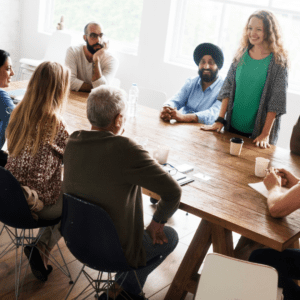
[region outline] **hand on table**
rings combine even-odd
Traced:
[[[158,223],[153,220],[151,222],[146,229],[146,230],[149,234],[151,237],[153,241],[153,244],[161,244],[169,242],[163,230],[164,226],[164,224],[162,224]]]
[[[224,126],[222,123],[218,122],[215,123],[211,125],[204,125],[200,127],[200,130],[211,131],[215,131],[220,132],[221,130]]]
[[[255,139],[254,139],[253,143],[257,143],[256,144],[257,147],[261,146],[259,147],[264,148],[270,147],[269,140],[269,135],[264,135],[263,133],[261,134]]]
[[[271,191],[270,190],[276,187],[281,187],[281,177],[278,175],[276,175],[275,170],[273,167],[271,167],[269,172],[263,181],[267,189],[267,190]]]
[[[278,171],[277,175],[279,175],[282,179],[282,186],[289,188],[293,187],[294,185],[298,184],[299,180],[299,178],[298,178],[292,174],[292,173],[288,171],[283,168],[281,169],[277,169]]]
[[[184,122],[184,115],[178,111],[176,107],[170,112],[171,118],[171,119],[175,119],[178,122]]]
[[[163,121],[167,122],[171,120],[171,112],[175,109],[173,108],[168,106],[164,106],[166,107],[163,107],[161,112],[160,117]]]

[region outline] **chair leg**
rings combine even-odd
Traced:
[[[4,224],[1,230],[0,236],[1,235],[4,229],[5,229],[7,233],[11,240],[9,244],[4,248],[0,254],[0,259],[7,253],[12,250],[15,246],[14,240],[15,236],[14,235],[6,225]]]
[[[68,297],[72,291],[79,278],[83,271],[85,267],[85,266],[84,264],[77,277],[78,278],[76,278],[74,283],[69,290],[68,294],[66,296],[65,300],[67,300]]]
[[[73,284],[73,281],[68,267],[61,250],[59,245],[58,242],[56,244],[61,256],[64,264],[64,266],[59,266],[59,269],[70,279],[69,284]],[[62,268],[65,267],[66,269],[66,271]],[[53,258],[55,261],[55,258],[50,254]]]
[[[142,289],[140,282],[136,273],[136,271],[134,271],[135,275],[136,278],[140,288],[142,297],[145,299],[146,299],[145,294],[143,291],[143,287]]]
[[[24,241],[26,236],[26,230],[24,229],[22,229],[21,233],[17,237],[16,255],[15,266],[15,292],[16,298],[17,300],[19,296],[22,290],[22,289],[25,279],[29,265],[29,261],[28,262],[26,266],[25,272],[22,281],[20,285],[21,273],[21,272],[23,260],[23,250],[25,245]],[[19,265],[18,264],[18,251],[20,247],[21,249]],[[30,260],[31,256],[30,254],[29,260]],[[17,233],[17,228],[16,230],[16,235]]]
[[[48,252],[48,256],[45,252],[44,254],[60,271],[70,279],[69,284],[73,284],[72,276],[71,275],[68,267],[61,250],[59,245],[58,242],[59,241],[56,241],[56,245],[60,254],[61,258],[62,258],[63,262],[64,265],[61,265],[50,252]],[[36,243],[37,243],[42,234],[42,232],[38,238]],[[52,233],[53,233],[52,228],[50,228]]]
[[[1,235],[5,227],[5,224],[3,224],[0,234]]]

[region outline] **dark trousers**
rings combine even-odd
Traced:
[[[7,157],[8,157],[7,153],[3,152],[5,151],[0,150],[0,166],[3,167],[6,165],[7,161]]]
[[[259,249],[252,252],[250,256],[249,261],[262,264],[268,265],[274,267],[278,271],[279,277],[278,286],[283,288],[284,300],[293,300],[300,299],[300,287],[292,280],[300,280],[300,249],[287,249],[282,252],[277,251],[272,249]]]
[[[233,133],[246,137],[250,138],[252,134],[253,133],[245,133],[240,131],[236,129],[230,125],[230,127],[228,131],[232,133]]]

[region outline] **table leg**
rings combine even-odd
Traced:
[[[191,243],[180,265],[178,270],[166,295],[164,299],[167,300],[177,300],[184,299],[188,291],[195,293],[197,285],[197,282],[194,277],[197,277],[197,273],[204,259],[211,244],[211,223],[207,221],[202,219],[199,225]]]
[[[234,256],[233,245],[232,232],[229,230],[219,225],[213,224],[212,225],[212,236],[213,250],[214,252],[226,255],[233,257]]]
[[[299,245],[299,239],[298,239],[292,244],[292,248],[295,249],[299,249],[300,248]],[[295,283],[299,286],[300,286],[300,280],[294,280]]]

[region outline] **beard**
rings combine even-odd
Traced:
[[[90,45],[86,39],[86,43],[87,49],[91,54],[95,54],[96,52],[104,47],[102,44],[97,43],[93,45]],[[100,46],[102,48],[97,49],[93,48],[96,46]]]
[[[213,81],[217,78],[218,74],[218,69],[214,72],[210,70],[204,69],[200,69],[199,68],[198,73],[202,81],[203,80],[205,82],[209,82]],[[208,71],[211,73],[209,74],[203,74],[204,71]]]

